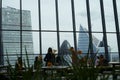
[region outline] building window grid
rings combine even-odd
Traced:
[[[41,33],[41,32],[45,32],[41,30],[41,16],[40,18],[41,14],[40,7],[41,9],[40,4],[40,0],[38,0],[39,5],[38,3],[39,8],[38,6],[39,14],[39,28],[40,26],[39,30],[29,30],[32,32],[36,31],[40,33],[39,35],[40,35],[39,37],[41,41]],[[20,21],[21,31],[20,29],[21,34],[20,37],[22,38],[22,31],[23,33],[22,26],[22,0],[20,0],[20,6],[21,4],[20,11]],[[2,30],[2,5],[0,7],[0,30],[3,31],[5,30]],[[119,24],[117,23],[120,23],[116,21],[117,20],[119,19],[116,19],[117,17],[117,11],[116,12],[114,11],[116,13],[114,14],[115,16],[114,15],[115,19],[116,24],[117,26],[115,27],[119,29]],[[75,25],[75,23],[74,18],[75,20],[74,10],[72,10],[73,12],[73,28],[77,27]],[[116,1],[115,3],[114,1],[115,1],[117,0],[113,0],[113,1],[114,10],[117,10]],[[71,30],[71,33],[75,34],[73,35],[74,37],[72,38],[77,38],[75,37],[77,32],[78,33],[80,32],[75,31],[75,28],[73,32]],[[108,32],[104,31],[105,32],[93,32],[96,33],[103,33],[104,37]],[[57,32],[59,36],[59,32],[62,32],[58,29],[57,31],[49,31],[52,32]],[[118,31],[114,32],[115,34],[116,32],[117,38],[118,39],[120,38],[118,38],[119,32]],[[71,3],[73,8],[74,8],[74,2],[72,2],[73,1],[75,0],[71,0]],[[40,40],[40,48],[41,50],[39,51],[42,51],[42,46],[41,48],[42,43]],[[20,39],[21,47],[19,47],[22,48],[22,45],[21,41],[22,43],[22,39]],[[75,41],[76,43],[76,39],[74,39],[74,44],[76,44]],[[120,40],[119,39],[117,42],[119,45],[120,41]],[[100,14],[102,15],[101,16],[105,15],[104,14],[104,12]],[[2,37],[1,35],[3,34],[1,33],[0,32],[0,37]],[[0,39],[1,42],[0,46],[2,46],[2,42]],[[107,38],[105,38],[106,43],[107,42]],[[2,4],[2,0],[0,0],[1,1],[1,5]],[[100,0],[101,3],[103,0]],[[104,8],[102,4],[101,7],[103,7]],[[50,30],[46,30],[46,32],[48,31]],[[120,56],[120,52],[119,52],[119,56]],[[108,33],[112,33],[113,32],[110,32]],[[59,27],[60,26],[56,27],[59,28]],[[91,32],[89,33],[94,33],[92,32]],[[120,45],[117,46],[120,47]],[[22,49],[21,49],[21,53],[22,51]],[[120,51],[120,48],[119,50],[117,51]],[[1,50],[0,50],[1,52],[3,51]],[[104,23],[103,26],[105,25]],[[59,40],[58,43],[59,45]],[[89,0],[85,0],[87,1]],[[65,30],[64,32],[66,32]],[[118,58],[120,59],[120,57]],[[3,38],[0,38],[1,39]],[[90,44],[91,46],[91,43]],[[107,44],[106,45],[107,47]]]

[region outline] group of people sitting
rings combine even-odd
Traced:
[[[108,66],[108,62],[106,58],[105,59],[104,55],[100,54],[102,55],[96,57],[95,65],[96,67],[101,66]]]
[[[51,47],[49,47],[47,53],[44,58],[45,64],[45,66],[60,65],[61,58],[58,56],[56,58],[53,50]],[[99,55],[101,56],[97,56],[95,61],[95,65],[96,67],[99,66],[107,66],[108,65],[108,61],[104,58],[104,55]],[[78,57],[77,56],[77,55],[83,53],[81,51],[77,52],[76,53],[73,47],[71,47],[70,50],[72,53],[72,58],[71,56],[72,60],[72,65],[74,65],[79,64],[81,60],[80,61]],[[42,62],[42,55],[37,56],[35,58],[34,65],[34,69],[37,69],[40,65]],[[15,65],[15,68],[20,70],[24,68],[23,67],[22,58],[20,57],[18,57],[18,59]],[[85,61],[85,58],[82,58],[82,61]]]
[[[48,51],[44,58],[45,63],[45,67],[46,66],[59,65],[60,65],[60,62],[61,60],[59,56],[56,57],[55,54],[56,50],[55,52],[50,46],[48,49]]]
[[[49,46],[47,53],[44,58],[45,64],[45,66],[50,66],[58,64],[56,63],[60,61],[60,58],[59,57],[55,57],[55,56],[54,52],[56,51],[52,51],[54,50],[50,47]],[[38,55],[40,56],[36,56],[34,62],[34,69],[36,69],[41,65],[42,61],[42,55]],[[18,70],[22,70],[23,68],[23,62],[21,57],[18,57],[18,58],[15,64],[15,68]],[[58,59],[59,59],[59,60],[58,61]]]

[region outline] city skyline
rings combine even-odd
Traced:
[[[56,49],[57,49],[57,37],[56,33],[50,31],[56,31],[56,23],[55,4],[55,0],[40,0],[41,2],[41,28],[43,32],[42,33],[42,52],[45,53],[46,53],[48,47],[50,47],[50,46]],[[118,52],[118,48],[116,36],[116,32],[114,18],[113,7],[112,0],[103,0],[104,4],[105,14],[106,27],[107,35],[108,45],[112,46],[111,47],[111,51],[114,52]],[[22,9],[25,10],[30,10],[31,12],[31,18],[32,26],[32,30],[36,30],[31,33],[33,33],[34,43],[34,51],[35,53],[39,53],[40,52],[39,50],[40,46],[39,45],[39,41],[40,41],[38,37],[39,37],[39,29],[38,4],[38,0],[22,0]],[[59,26],[60,31],[73,31],[72,24],[71,4],[71,0],[58,0],[59,18]],[[91,19],[92,31],[95,33],[91,33],[95,36],[100,40],[101,40],[103,35],[102,32],[103,32],[102,27],[101,16],[100,5],[99,1],[101,0],[94,0],[90,1],[90,7]],[[86,0],[74,0],[75,10],[76,29],[76,31],[79,31],[79,26],[81,25],[85,27],[88,31],[87,19],[86,2]],[[14,0],[10,1],[8,0],[4,0],[2,1],[3,5],[2,5],[3,7],[10,6],[19,9],[20,9],[20,7],[19,0]],[[69,34],[61,32],[60,33],[60,43],[61,45],[64,40],[69,40],[72,46],[74,42],[72,38],[73,35],[68,33]],[[120,19],[120,1],[118,0],[116,0],[117,2],[118,18]],[[44,31],[47,31],[48,29],[48,31],[45,35]],[[70,38],[68,38],[64,36],[68,36]],[[77,37],[78,37],[78,32],[77,35],[76,33]],[[113,34],[110,33],[112,32]],[[29,5],[28,3],[29,1]],[[120,20],[118,21],[120,22]],[[49,38],[49,42],[48,40]]]

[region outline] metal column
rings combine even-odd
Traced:
[[[104,10],[103,0],[100,0],[100,4],[101,12],[102,23],[103,31],[103,38],[105,51],[105,58],[109,61],[108,48],[107,40],[106,29],[105,19]]]
[[[73,30],[74,42],[74,47],[76,51],[77,49],[77,44],[76,33],[76,29],[75,16],[74,4],[74,0],[71,0],[71,4],[72,14],[72,18]]]
[[[116,29],[116,33],[118,46],[119,58],[119,62],[120,60],[120,40],[119,27],[118,15],[117,11],[116,0],[113,0],[113,4],[114,14],[115,23]]]
[[[39,16],[39,43],[40,51],[40,55],[42,55],[42,40],[41,36],[42,38],[41,31],[41,4],[40,0],[38,0],[38,10],[39,14],[38,12]]]
[[[4,63],[4,56],[3,53],[4,55],[3,51],[3,47],[2,34],[2,0],[0,0],[0,65],[3,65]]]
[[[22,50],[23,46],[22,48],[22,41],[23,43],[22,38],[22,0],[20,0],[20,56],[22,59]]]
[[[58,0],[55,0],[55,4],[56,12],[56,22],[57,34],[57,38],[58,50],[59,52],[60,46],[60,42],[59,29],[59,18],[58,5]]]
[[[89,4],[89,0],[86,0],[86,4],[87,12],[88,26],[88,31],[89,29],[88,33],[89,31],[89,40],[88,53],[90,51],[91,58],[95,57],[94,56],[93,47],[92,38],[92,34],[91,23],[90,10]]]

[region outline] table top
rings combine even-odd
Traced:
[[[68,66],[44,66],[40,68],[44,69],[66,69],[70,67]]]
[[[120,64],[120,62],[109,62],[109,64]]]

